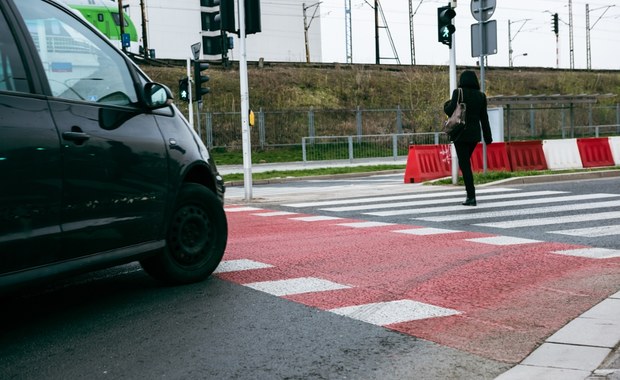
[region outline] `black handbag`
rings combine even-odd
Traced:
[[[444,131],[449,137],[450,141],[454,142],[459,138],[464,131],[466,126],[465,122],[466,118],[466,103],[463,102],[463,92],[462,88],[458,88],[459,92],[458,93],[457,105],[451,116],[445,121],[444,126]]]

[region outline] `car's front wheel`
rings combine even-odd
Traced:
[[[222,203],[213,192],[201,185],[190,183],[183,185],[179,193],[171,220],[168,226],[166,246],[159,254],[148,258],[141,261],[141,265],[147,273],[159,280],[171,284],[182,284],[200,281],[208,277],[216,268],[222,259],[227,241],[227,222]]]

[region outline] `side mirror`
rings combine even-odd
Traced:
[[[148,108],[153,109],[157,109],[165,107],[171,105],[173,100],[173,96],[169,88],[162,84],[151,82],[145,84],[143,94],[144,92],[144,99]]]

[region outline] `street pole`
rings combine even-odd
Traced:
[[[449,52],[450,56],[449,71],[450,88],[450,92],[449,96],[451,97],[453,92],[457,87],[456,59],[456,39],[455,37],[456,33],[453,33],[451,37],[451,46]],[[452,165],[451,166],[452,180],[452,184],[456,185],[458,181],[458,159],[454,145],[455,144],[450,144],[451,158]],[[456,8],[456,4],[455,2],[452,8]]]
[[[186,75],[188,79],[188,109],[189,113],[188,114],[190,126],[194,129],[193,106],[193,81],[197,79],[196,78],[192,78],[190,74],[190,68],[191,62],[190,58],[186,58]]]
[[[486,89],[485,80],[485,54],[486,50],[483,29],[484,23],[482,15],[483,13],[483,0],[478,2],[479,7],[478,14],[480,15],[478,23],[479,28],[480,57],[479,55],[480,75],[480,80],[481,90],[484,94]],[[483,173],[486,174],[487,172],[487,147],[483,137],[482,139],[483,151]],[[481,132],[481,138],[483,135],[482,128],[480,125]]]
[[[239,27],[240,49],[240,88],[241,108],[242,130],[242,144],[243,156],[244,180],[245,200],[248,201],[252,199],[252,179],[251,156],[251,148],[249,124],[249,90],[247,64],[246,43],[245,10],[244,0],[238,0],[238,13]]]

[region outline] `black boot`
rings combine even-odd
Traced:
[[[462,205],[467,206],[476,206],[477,204],[476,199],[474,198],[466,198],[465,202],[462,203]]]

